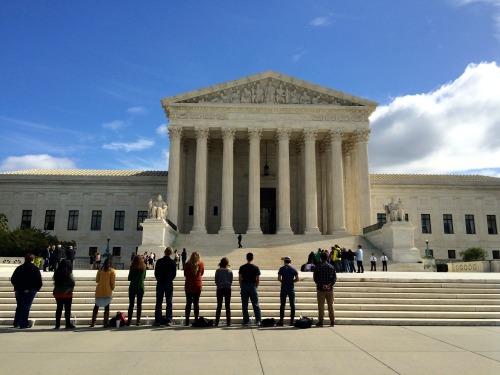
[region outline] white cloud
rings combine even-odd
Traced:
[[[71,159],[54,157],[47,154],[40,154],[38,155],[10,156],[3,160],[0,166],[0,171],[12,171],[30,169],[75,169],[76,167],[74,163]]]
[[[132,143],[117,142],[113,142],[108,144],[104,144],[102,147],[105,149],[128,152],[135,151],[140,151],[151,148],[154,145],[154,141],[143,139],[142,138]]]
[[[127,113],[134,115],[140,115],[147,114],[148,112],[146,108],[139,106],[134,106],[136,107],[131,107],[127,109]]]
[[[396,98],[388,105],[379,107],[370,118],[372,125],[372,134],[370,142],[371,173],[457,173],[475,170],[489,170],[491,176],[500,171],[500,89],[500,67],[493,63],[470,64],[458,79],[441,87],[433,92]]]
[[[168,135],[168,125],[166,124],[162,124],[156,129],[156,133],[164,137]]]
[[[455,0],[455,3],[459,6],[463,6],[475,3],[483,3],[489,5],[493,7],[492,13],[492,17],[495,25],[495,36],[499,41],[500,39],[500,0]]]
[[[321,16],[322,17],[318,17],[310,21],[309,24],[312,26],[319,27],[324,26],[328,26],[331,22],[329,17]]]
[[[298,48],[296,53],[292,56],[292,62],[296,63],[297,62],[302,58],[305,53],[305,50],[302,48]]]
[[[127,124],[125,121],[119,120],[115,120],[110,122],[104,123],[103,122],[102,127],[105,129],[118,130],[123,128],[127,126]]]

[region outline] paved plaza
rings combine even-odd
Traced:
[[[0,371],[1,375],[20,374],[157,374],[305,374],[360,374],[364,375],[387,374],[482,374],[500,374],[500,327],[441,327],[343,326],[316,328],[301,330],[290,327],[265,328],[233,326],[199,329],[176,326],[167,328],[147,326],[115,328],[109,329],[80,327],[71,331],[36,326],[32,329],[22,330],[0,327]]]

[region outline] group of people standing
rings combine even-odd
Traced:
[[[76,255],[76,251],[73,246],[69,246],[65,249],[63,249],[62,244],[56,245],[50,245],[44,250],[42,255],[43,259],[43,272],[51,271],[55,271],[59,265],[62,259],[68,260],[73,264]]]

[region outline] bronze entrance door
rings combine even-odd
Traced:
[[[260,188],[260,224],[263,234],[276,234],[276,188]]]

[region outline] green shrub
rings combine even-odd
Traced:
[[[468,249],[459,253],[462,258],[464,262],[477,261],[484,261],[488,255],[487,251],[479,247],[471,247],[473,248],[468,248]]]

